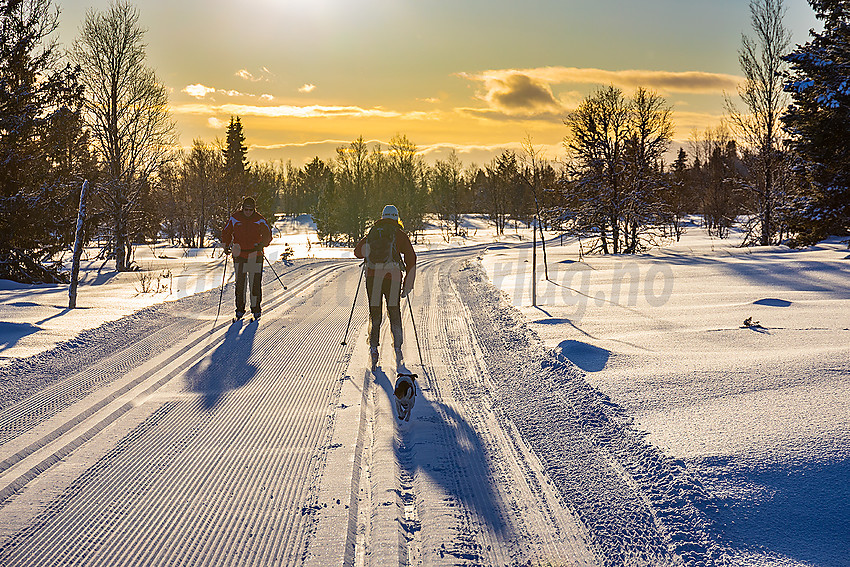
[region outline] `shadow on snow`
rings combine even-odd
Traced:
[[[241,322],[233,324],[229,327],[222,342],[211,355],[188,371],[186,378],[190,390],[201,395],[204,409],[212,410],[227,393],[245,385],[254,378],[258,370],[257,366],[249,362],[258,327],[256,323]]]
[[[22,339],[27,336],[42,330],[38,326],[28,323],[0,322],[0,351],[13,347]]]
[[[574,340],[563,340],[555,349],[555,353],[568,360],[586,372],[598,372],[604,369],[608,362],[610,355],[610,351],[590,344]]]
[[[721,500],[719,524],[723,525],[723,536],[733,548],[780,554],[810,564],[826,567],[837,567],[847,564],[847,551],[850,547],[850,531],[846,528],[850,517],[850,460],[845,458],[827,463],[808,463],[751,468],[737,465],[728,458],[705,459],[701,464],[703,474],[725,485],[730,483],[737,488],[746,488],[743,494],[737,489]]]
[[[416,402],[411,418],[410,427],[403,425],[398,428],[399,441],[395,444],[396,456],[401,470],[414,480],[418,472],[424,474],[450,497],[455,499],[489,525],[494,532],[503,533],[506,529],[499,501],[492,487],[492,481],[489,477],[476,478],[476,472],[490,476],[490,458],[484,444],[474,429],[454,408],[428,397],[420,386],[428,383],[428,375],[420,375]],[[476,529],[474,524],[466,526],[471,530],[469,534],[457,534],[451,546],[440,552],[464,560],[482,560],[474,545],[463,546],[464,541],[472,542],[472,532]],[[379,368],[375,374],[375,381],[391,402],[394,421],[398,422],[395,416],[394,385],[384,371]],[[445,443],[438,446],[434,441]]]

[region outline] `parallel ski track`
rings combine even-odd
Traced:
[[[75,428],[104,408],[113,401],[151,377],[162,376],[146,393],[151,392],[161,387],[175,376],[186,369],[193,362],[188,352],[207,339],[205,335],[181,347],[179,351],[158,365],[120,387],[110,390],[110,386],[101,386],[101,390],[91,394],[89,403],[78,409],[76,413],[48,431],[37,436],[25,435],[21,439],[29,439],[29,443],[21,449],[21,442],[14,444],[20,448],[0,464],[0,476],[10,468],[39,451],[50,443],[57,447],[54,452],[43,455],[43,459],[31,464],[15,481],[0,488],[0,505],[34,478],[64,458],[132,408],[134,403],[127,402],[107,415],[98,419],[84,430],[75,432]],[[281,289],[270,302],[272,309],[285,303],[333,270],[333,264],[296,282],[296,289],[285,292]],[[187,320],[182,328],[175,329],[172,340],[188,331],[187,326],[196,326],[195,320]],[[54,413],[35,410],[33,413],[51,417]],[[128,353],[123,350],[120,356],[135,357],[133,353]],[[112,381],[119,382],[120,373],[116,373]],[[220,325],[219,330],[226,325]]]
[[[509,420],[494,412],[482,356],[464,316],[458,316],[467,310],[449,276],[475,255],[467,251],[421,256],[419,289],[425,290],[414,296],[413,304],[424,360],[419,382],[424,394],[414,410],[414,422],[409,429],[402,426],[397,437],[397,455],[401,472],[397,487],[403,509],[399,522],[407,538],[400,541],[400,565],[412,564],[477,566],[543,564],[595,565],[597,561],[585,542],[583,526],[558,502],[559,496],[545,485],[541,465],[520,439]],[[429,462],[417,453],[418,449],[435,445],[440,446],[439,462]],[[407,359],[413,351],[409,309],[405,309]],[[410,507],[415,509],[413,522],[407,521]]]
[[[345,265],[336,263],[305,277],[302,285],[290,284],[290,294],[278,293],[268,302],[247,363],[261,365],[255,377],[242,372],[249,381],[237,389],[222,393],[213,408],[205,407],[204,392],[191,392],[191,385],[161,403],[158,409],[64,492],[42,517],[12,539],[0,553],[3,565],[273,565],[298,563],[303,552],[311,518],[309,493],[331,426],[330,418],[348,350],[338,344],[348,318],[347,297],[330,297],[322,292],[293,300],[299,290]],[[360,273],[350,268],[344,271],[347,280],[354,280]],[[203,371],[198,364],[183,374]],[[239,382],[237,370],[229,379]],[[360,325],[366,314],[357,312]]]
[[[137,342],[124,346],[105,359],[60,382],[48,387],[29,398],[0,411],[0,449],[10,439],[18,436],[46,418],[55,414],[87,394],[131,370],[154,353],[160,352],[172,344],[175,336],[180,336],[188,327],[207,324],[204,317],[211,317],[216,308],[211,306],[197,315],[196,319],[180,318],[167,324],[154,333]],[[292,290],[303,288],[324,276],[335,267],[329,266],[315,272],[302,275],[288,286]],[[0,465],[0,472],[10,465],[4,460]],[[272,285],[280,285],[275,281],[265,283],[267,289]],[[282,290],[276,290],[275,296],[282,296]],[[303,266],[301,270],[307,270],[311,266]]]
[[[505,555],[501,551],[501,543],[488,525],[488,521],[496,518],[503,519],[501,511],[483,498],[480,483],[487,478],[488,487],[492,485],[486,455],[473,455],[471,459],[459,450],[460,445],[457,440],[460,430],[444,428],[440,432],[444,440],[444,446],[452,448],[450,460],[457,465],[453,470],[454,487],[451,492],[463,513],[458,519],[457,538],[447,551],[459,558],[465,558],[469,563],[481,565],[502,565],[507,563]],[[458,321],[447,312],[452,306],[451,287],[445,287],[445,271],[459,268],[457,257],[430,262],[434,266],[429,272],[429,290],[439,290],[439,294],[430,294],[428,304],[419,304],[417,318],[423,321],[426,332],[420,333],[426,368],[434,369],[436,361],[439,367],[448,373],[453,366],[451,359],[441,360],[452,352],[448,340],[447,325]],[[463,416],[465,411],[456,404],[452,391],[444,391],[444,384],[451,388],[451,376],[433,376],[426,371],[427,383],[436,398],[457,415]],[[445,423],[452,423],[453,418],[442,411]],[[437,361],[431,353],[437,353]],[[456,337],[462,333],[452,333]]]

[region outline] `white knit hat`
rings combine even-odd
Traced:
[[[398,209],[394,205],[388,204],[383,209],[381,217],[383,219],[392,219],[398,221],[399,217]]]

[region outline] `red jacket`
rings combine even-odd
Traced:
[[[262,254],[262,249],[269,245],[272,239],[270,226],[264,217],[256,211],[248,218],[241,209],[233,213],[222,231],[222,241],[225,246],[239,244],[238,257],[246,259],[250,253],[255,252]]]

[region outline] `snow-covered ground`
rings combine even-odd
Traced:
[[[536,307],[532,305],[530,232],[512,229],[498,240],[486,220],[470,218],[464,220],[468,238],[446,238],[434,223],[416,246],[421,251],[477,244],[491,244],[481,260],[488,276],[519,310],[546,346],[584,372],[586,380],[634,418],[636,428],[647,432],[647,441],[685,463],[717,501],[716,521],[734,565],[844,565],[850,545],[850,495],[846,481],[850,472],[850,256],[846,244],[836,239],[796,252],[783,247],[740,248],[738,236],[723,240],[710,238],[694,223],[679,242],[639,256],[581,256],[579,243],[553,236],[547,243],[549,281],[545,279],[540,249]],[[118,273],[90,257],[84,261],[77,310],[67,310],[67,286],[26,286],[0,280],[0,362],[40,353],[87,330],[155,304],[214,289],[221,284],[224,264],[220,248],[186,250],[161,246],[137,248],[135,258],[141,272]],[[274,261],[290,246],[296,258],[351,258],[351,248],[321,248],[308,218],[301,217],[278,222],[268,257]],[[228,317],[232,298],[226,297],[221,313]]]
[[[580,256],[577,243],[548,245],[549,281],[545,280],[541,249],[538,253],[537,307],[532,305],[531,249],[492,249],[482,260],[490,280],[508,295],[546,345],[583,370],[587,380],[635,418],[637,427],[647,432],[649,441],[675,458],[683,459],[698,473],[720,504],[719,523],[738,564],[845,565],[850,547],[850,494],[847,487],[850,440],[850,260],[846,243],[834,239],[797,252],[783,247],[741,248],[737,237],[715,240],[693,223],[679,243],[638,256]]]

